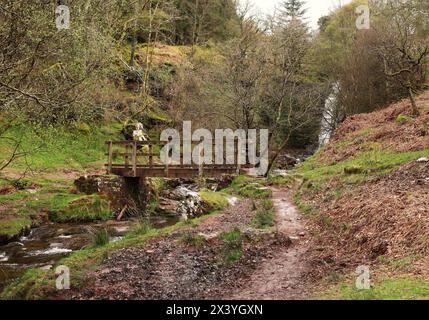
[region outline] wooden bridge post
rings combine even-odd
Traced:
[[[149,165],[151,169],[153,166],[153,145],[151,144],[150,143],[148,147],[149,155]]]
[[[129,167],[129,145],[128,141],[125,145],[124,161],[125,163],[125,169],[128,169]]]
[[[133,176],[136,177],[137,175],[137,141],[134,141],[132,147],[132,166]]]
[[[241,153],[239,147],[240,149],[240,140],[236,140],[236,149],[235,147],[236,153],[236,165],[237,163],[236,171],[237,175],[239,175],[241,170]]]

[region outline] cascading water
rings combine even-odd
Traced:
[[[332,87],[332,92],[326,100],[325,103],[321,125],[321,131],[319,137],[319,148],[323,147],[323,146],[329,142],[334,129],[336,126],[338,120],[335,115],[338,107],[338,95],[340,90],[338,82]]]

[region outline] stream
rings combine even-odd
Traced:
[[[0,293],[5,286],[15,279],[21,276],[28,268],[51,268],[59,260],[69,255],[73,252],[84,248],[91,244],[92,240],[92,235],[96,230],[105,229],[109,232],[111,242],[119,241],[129,232],[133,225],[137,223],[136,219],[126,221],[112,221],[93,223],[84,223],[78,224],[69,223],[65,224],[51,223],[44,224],[40,227],[34,228],[25,236],[21,237],[18,242],[12,242],[6,245],[0,247]],[[173,225],[179,221],[179,217],[167,216],[152,216],[150,220],[153,227],[159,229]]]

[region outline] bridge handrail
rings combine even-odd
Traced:
[[[164,146],[169,142],[152,140],[148,141],[141,141],[127,140],[125,141],[107,141],[108,149],[107,155],[108,157],[108,162],[106,165],[108,174],[112,174],[113,168],[122,167],[126,170],[131,169],[132,171],[132,176],[137,176],[137,169],[146,167],[150,169],[164,167],[167,176],[170,168],[187,168],[191,167],[188,165],[168,163],[160,165],[154,165],[154,157],[160,157],[160,154],[153,152],[155,146]],[[218,167],[222,169],[222,166],[225,170],[229,170],[234,166],[239,173],[242,167],[240,164],[238,152],[238,148],[234,148],[235,150],[234,164],[218,165],[209,165],[203,164],[198,166],[198,174],[202,176],[203,174],[204,168]],[[114,164],[113,162],[116,155],[124,158],[124,164]],[[138,163],[140,158],[148,158],[148,165],[143,165]],[[125,152],[121,151],[116,151],[112,148],[115,146],[120,146],[125,148]],[[201,141],[188,141],[195,145],[199,145]],[[149,150],[139,150],[139,147],[144,147],[147,146]],[[180,151],[180,158],[183,159],[183,153]],[[203,149],[201,148],[200,154],[203,156]],[[181,147],[183,146],[183,142],[189,142],[187,141],[181,141]]]

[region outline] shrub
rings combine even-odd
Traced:
[[[110,241],[110,237],[108,231],[105,229],[101,229],[92,234],[92,243],[93,247],[101,247],[107,245]]]
[[[253,223],[257,229],[265,229],[273,227],[275,224],[275,216],[273,206],[273,204],[271,200],[264,200],[259,203],[259,204],[256,210],[255,209],[256,212],[253,219]]]
[[[150,221],[147,219],[142,218],[139,222],[134,228],[132,232],[136,235],[144,235],[148,233],[152,230],[152,226]]]
[[[90,133],[91,129],[91,128],[87,123],[79,121],[77,121],[74,123],[74,127],[79,131],[83,133]]]
[[[222,210],[228,206],[228,201],[225,195],[221,193],[207,190],[202,190],[199,194],[203,200],[210,204],[211,207],[215,210]]]
[[[237,262],[241,258],[243,253],[242,250],[242,235],[240,229],[236,229],[229,232],[223,232],[220,236],[221,240],[224,242],[225,246],[224,259],[226,263],[231,264]]]
[[[400,125],[402,125],[408,122],[411,119],[408,116],[401,114],[396,118],[396,123]]]
[[[28,188],[30,184],[31,183],[27,180],[23,179],[17,179],[19,180],[14,180],[12,183],[12,185],[15,189],[20,190],[24,190]]]
[[[181,239],[182,243],[183,243],[188,246],[198,246],[202,244],[206,241],[205,237],[201,235],[196,235],[188,232],[183,235]]]

